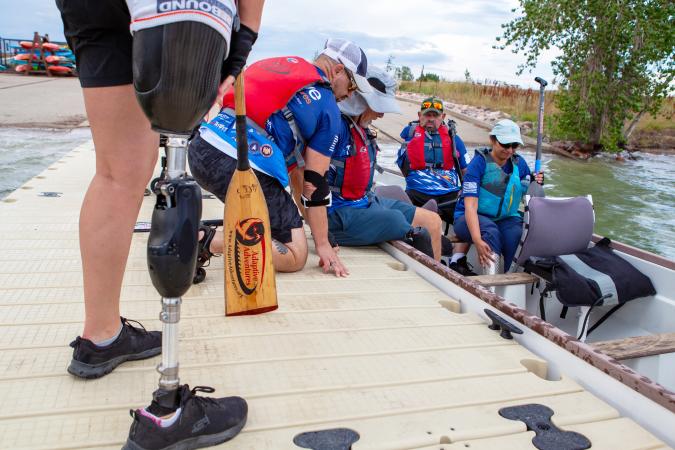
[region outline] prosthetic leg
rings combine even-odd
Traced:
[[[153,284],[161,296],[162,308],[160,318],[163,323],[162,350],[162,361],[158,368],[160,375],[159,388],[154,394],[154,403],[164,411],[174,411],[179,407],[178,389],[180,382],[178,372],[178,327],[182,297],[192,284],[197,260],[199,222],[201,218],[201,189],[194,180],[186,175],[187,139],[214,102],[219,86],[221,65],[227,53],[227,43],[219,33],[203,23],[184,21],[137,31],[134,35],[133,57],[134,84],[138,100],[154,130],[166,135],[166,170],[153,187],[156,198],[147,250],[148,267]]]

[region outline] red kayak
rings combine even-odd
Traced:
[[[46,69],[55,74],[71,74],[73,70],[71,68],[63,66],[52,65],[47,67],[48,68]]]
[[[33,42],[29,41],[22,41],[18,44],[25,49],[40,48],[40,44],[34,44]],[[43,45],[42,43],[42,48],[48,51],[54,52],[59,50],[60,46],[56,44],[52,43],[44,43]]]
[[[64,58],[60,56],[52,55],[45,57],[46,62],[52,64],[61,62]]]
[[[14,56],[14,59],[21,61],[25,61],[29,60],[30,54],[28,53],[21,53]],[[38,56],[34,54],[32,59],[35,60],[39,59],[38,58]]]

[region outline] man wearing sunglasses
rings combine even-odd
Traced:
[[[336,101],[350,97],[355,90],[370,91],[371,87],[366,79],[367,59],[362,49],[346,39],[328,39],[322,52],[312,64],[296,55],[265,59],[252,64],[245,72],[245,79],[249,132],[249,157],[264,193],[270,214],[271,232],[274,243],[272,256],[276,271],[291,272],[301,270],[305,264],[308,252],[302,218],[292,197],[285,189],[291,178],[305,217],[310,225],[320,263],[326,273],[331,271],[338,277],[348,276],[348,271],[328,241],[326,207],[331,204],[330,190],[325,178],[332,154],[339,144],[340,113]],[[223,109],[211,122],[202,126],[190,145],[189,161],[192,174],[201,186],[224,201],[227,189],[236,167],[236,146],[234,126],[234,96],[232,90],[223,97]],[[206,263],[212,254],[222,253],[223,235],[207,229],[201,241]]]
[[[397,160],[397,164],[406,178],[406,192],[414,205],[421,206],[433,198],[439,205],[447,205],[438,211],[442,219],[451,224],[454,220],[454,207],[461,188],[459,172],[464,173],[467,166],[465,144],[457,134],[451,139],[448,128],[444,123],[445,116],[443,101],[436,97],[429,97],[421,102],[418,121],[414,121],[404,128],[400,135],[405,141],[400,148]],[[470,246],[465,243],[456,243],[449,252],[450,244],[448,240],[444,247],[448,247],[441,261],[455,271],[463,275],[476,275],[471,271],[465,256]]]
[[[523,219],[519,211],[520,203],[527,190],[531,172],[523,158],[516,154],[516,149],[523,144],[519,126],[511,120],[505,119],[498,122],[490,132],[491,148],[479,149],[468,166],[464,180],[463,190],[455,211],[454,231],[459,238],[475,245],[481,266],[488,268],[488,273],[495,274],[499,254],[504,256],[504,270],[508,272],[522,232]],[[543,184],[543,172],[538,172],[535,178],[536,182]]]

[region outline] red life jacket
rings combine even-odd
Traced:
[[[366,134],[365,130],[358,125],[349,117],[350,125],[349,124],[352,141],[350,155],[345,158],[333,157],[331,163],[336,169],[336,176],[334,180],[334,186],[331,186],[331,191],[337,193],[347,200],[359,200],[371,189],[373,179],[376,157],[377,147],[373,140]]]
[[[441,125],[438,130],[441,139],[442,149],[442,154],[438,154],[434,151],[432,139],[427,139],[425,129],[418,125],[415,129],[413,137],[407,145],[407,154],[411,170],[422,170],[428,168],[442,168],[445,170],[451,170],[454,165],[453,153],[454,147],[449,135],[447,125]]]
[[[276,112],[285,108],[290,99],[302,88],[320,82],[327,82],[319,74],[315,66],[302,58],[294,56],[278,57],[261,60],[249,66],[244,72],[246,108],[248,118],[264,129],[267,119]],[[234,108],[234,89],[230,89],[223,97],[223,108]]]

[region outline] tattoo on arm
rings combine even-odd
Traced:
[[[279,253],[283,255],[287,254],[289,250],[285,245],[278,241],[273,239],[272,241]]]

